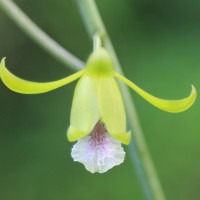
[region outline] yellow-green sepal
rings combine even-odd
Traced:
[[[124,144],[129,144],[131,139],[131,134],[130,132],[126,132],[126,117],[125,110],[120,90],[115,79],[113,78],[100,78],[99,80],[98,95],[99,108],[101,117],[106,126],[106,128],[111,136],[119,141]]]
[[[70,120],[70,126],[67,132],[67,136],[69,140],[70,141],[74,141],[79,139],[85,136],[90,133],[100,118],[97,99],[97,84],[98,80],[90,77],[86,75],[85,75],[81,77],[76,86],[74,94],[72,106]]]
[[[135,91],[147,101],[156,107],[167,112],[175,113],[182,112],[186,110],[192,106],[196,99],[197,93],[195,88],[192,84],[192,89],[190,95],[187,97],[182,99],[176,100],[167,100],[158,98],[154,96],[153,96],[140,88],[132,82],[123,76],[115,72],[115,77],[118,78],[126,84]]]
[[[6,67],[5,64],[5,59],[4,57],[1,61],[0,66],[0,75],[1,79],[6,86],[11,90],[19,93],[26,94],[35,94],[44,93],[58,88],[72,82],[73,81],[79,78],[83,75],[84,71],[85,70],[82,70],[67,77],[56,81],[49,82],[43,83],[28,81],[20,78],[11,73]]]

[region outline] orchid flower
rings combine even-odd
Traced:
[[[188,97],[178,100],[167,100],[158,98],[146,92],[129,80],[114,70],[114,66],[111,54],[104,47],[99,47],[92,52],[87,61],[85,68],[65,78],[51,82],[41,83],[24,80],[11,73],[6,67],[5,62],[5,58],[3,58],[0,64],[0,77],[4,84],[10,89],[16,92],[24,94],[37,94],[51,91],[79,79],[75,89],[72,106],[70,120],[70,125],[67,132],[67,139],[72,142],[77,141],[77,143],[73,146],[71,154],[74,160],[83,163],[88,171],[103,173],[115,166],[120,164],[124,161],[125,153],[121,144],[129,144],[131,139],[131,132],[126,130],[126,115],[122,96],[116,79],[122,81],[147,101],[159,109],[169,112],[176,113],[184,111],[190,107],[194,102],[196,98],[196,91],[193,85],[190,95]]]

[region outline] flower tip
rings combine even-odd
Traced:
[[[1,66],[5,66],[5,63],[6,57],[3,57],[0,63]]]
[[[191,94],[195,95],[195,98],[197,96],[197,92],[195,86],[193,84],[191,85],[192,89]]]
[[[197,96],[197,91],[194,85],[191,85],[192,88],[190,96],[192,96],[193,102],[191,103],[191,107],[196,100]]]
[[[172,105],[171,104],[172,108],[171,112],[178,113],[178,112],[182,112],[188,109],[193,105],[196,100],[197,94],[196,87],[195,89],[194,85],[191,85],[191,91],[189,96],[183,99],[174,101],[174,106]]]
[[[128,145],[130,144],[131,140],[131,131],[127,131],[129,132],[126,132],[124,137],[122,141],[123,144]]]
[[[110,131],[111,136],[116,139],[120,141],[121,143],[126,145],[130,144],[131,140],[131,131],[127,131],[129,132],[119,133],[115,134],[117,133],[111,133]]]
[[[71,142],[73,142],[81,138],[86,136],[87,134],[88,136],[88,132],[85,132],[76,128],[75,128],[72,126],[71,125],[67,131],[67,139]]]

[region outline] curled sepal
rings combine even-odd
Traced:
[[[181,112],[186,110],[190,107],[192,106],[196,99],[197,93],[195,88],[192,84],[192,89],[190,94],[188,97],[178,100],[167,100],[158,98],[146,92],[140,88],[132,82],[123,76],[115,72],[115,77],[118,78],[130,87],[135,91],[147,101],[156,107],[160,109],[168,112],[175,113]]]
[[[95,125],[98,121],[100,117],[98,108],[97,95],[97,80],[86,75],[84,75],[79,80],[75,89],[72,106],[70,120],[70,126],[67,132],[67,136],[70,142],[71,141],[75,141],[85,136],[91,132]]]
[[[113,78],[100,78],[99,80],[98,97],[100,113],[102,120],[105,124],[109,134],[114,138],[118,140],[122,143],[124,144],[128,144],[130,142],[131,136],[130,132],[126,132],[126,119],[125,110],[121,94],[119,88],[115,79]]]
[[[11,90],[19,93],[26,94],[35,94],[44,93],[55,89],[65,85],[79,78],[84,72],[84,70],[82,70],[67,77],[56,81],[49,82],[43,83],[35,82],[24,80],[18,77],[13,74],[6,68],[5,63],[5,58],[3,58],[0,64],[0,75],[1,79],[6,86]]]

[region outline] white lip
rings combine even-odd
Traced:
[[[90,135],[83,138],[79,139],[77,143],[73,146],[72,150],[71,155],[74,160],[83,164],[84,164],[85,168],[92,173],[98,172],[99,173],[103,173],[107,171],[117,165],[119,165],[123,162],[125,157],[125,153],[121,144],[119,141],[113,138],[107,133],[105,128],[103,124],[100,124],[98,122],[94,129]]]

